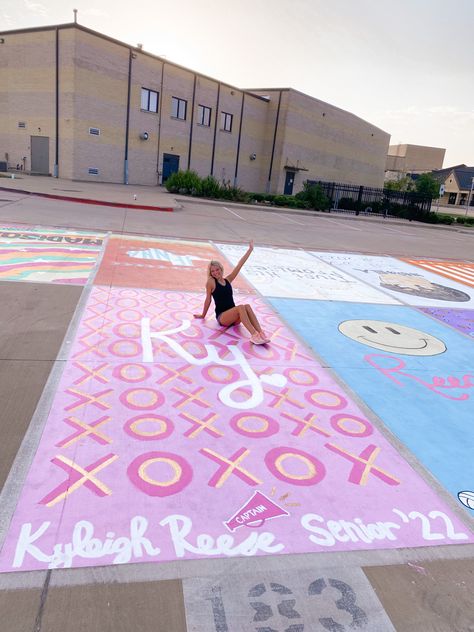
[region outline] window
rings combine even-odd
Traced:
[[[100,134],[100,129],[98,128],[89,128],[89,133],[90,135],[94,135],[99,136]]]
[[[179,119],[186,120],[187,101],[181,99],[176,97],[172,97],[172,110],[171,117]]]
[[[145,88],[141,88],[141,110],[152,112],[158,112],[158,103],[159,93],[155,91]]]
[[[99,175],[99,170],[98,168],[94,168],[90,167],[89,169],[88,167],[88,174],[91,175]]]
[[[18,123],[18,128],[22,128],[25,129],[26,127],[26,122],[21,121],[19,122]]]
[[[231,132],[232,130],[232,125],[233,115],[225,112],[221,112],[221,129],[224,131]]]
[[[212,111],[210,107],[199,105],[198,108],[198,124],[201,125],[210,127],[211,117],[211,113]]]

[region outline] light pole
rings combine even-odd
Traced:
[[[471,180],[471,187],[468,196],[467,200],[466,211],[465,216],[467,217],[469,210],[470,203],[474,187],[474,177],[472,177]]]

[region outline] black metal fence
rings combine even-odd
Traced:
[[[423,213],[431,211],[431,198],[414,192],[395,191],[390,189],[378,188],[324,181],[308,180],[308,184],[318,184],[326,195],[330,200],[332,210],[353,210],[357,212],[363,211],[369,209],[374,212],[389,212],[394,207],[399,207],[409,209]]]

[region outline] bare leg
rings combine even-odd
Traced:
[[[245,304],[244,306],[246,310],[247,315],[252,325],[257,332],[261,333],[262,329],[256,316],[252,308],[249,304]]]
[[[227,327],[234,324],[241,322],[251,335],[252,336],[256,334],[258,330],[254,327],[247,313],[246,307],[242,305],[232,308],[220,314],[219,319],[220,324]]]

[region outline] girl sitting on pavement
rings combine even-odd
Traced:
[[[233,298],[232,282],[236,277],[253,250],[253,241],[250,241],[248,250],[240,260],[230,274],[224,277],[224,270],[222,264],[218,261],[212,260],[208,267],[208,278],[206,284],[206,296],[202,313],[193,315],[197,319],[205,318],[211,302],[211,296],[215,304],[216,319],[221,326],[228,327],[241,323],[249,332],[251,336],[250,340],[254,344],[264,344],[271,341],[263,331],[254,312],[249,304],[235,306]]]

